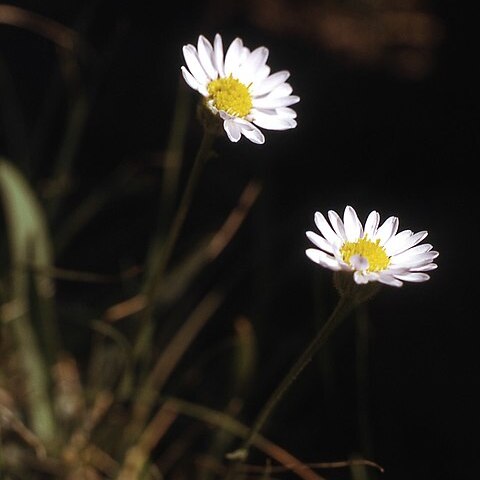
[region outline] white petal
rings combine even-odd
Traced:
[[[365,284],[371,282],[375,282],[379,281],[379,277],[378,273],[374,272],[356,271],[355,271],[353,275],[354,281],[358,284]]]
[[[407,267],[402,265],[403,266],[395,265],[389,265],[389,267],[383,272],[388,272],[388,274],[396,276],[395,275],[407,273],[411,270]]]
[[[288,107],[282,107],[276,109],[277,114],[283,117],[292,118],[296,118],[297,116],[297,114],[292,108]]]
[[[428,274],[422,273],[414,273],[410,272],[410,273],[401,274],[399,275],[395,275],[396,278],[400,280],[414,282],[423,282],[429,280],[430,276]]]
[[[351,265],[355,270],[360,271],[364,271],[368,269],[369,268],[369,264],[368,259],[360,255],[355,254],[351,256],[349,261]]]
[[[262,144],[265,143],[265,138],[262,132],[252,124],[247,125],[249,126],[243,125],[241,125],[241,133],[248,139],[254,143],[258,144]]]
[[[262,108],[271,109],[283,107],[287,107],[296,103],[301,99],[297,96],[290,95],[292,96],[277,98],[272,98],[268,96],[259,98],[253,98],[252,101],[253,106],[260,109]]]
[[[218,76],[218,72],[214,65],[213,52],[213,48],[210,42],[201,34],[198,39],[197,49],[199,58],[201,64],[208,76],[210,80],[215,80]]]
[[[230,140],[236,143],[240,138],[243,135],[254,143],[263,144],[265,140],[263,133],[254,125],[250,122],[244,119],[233,116],[224,111],[220,111],[219,114],[224,121],[224,127]]]
[[[380,272],[378,280],[379,282],[390,286],[401,287],[403,284],[403,282],[395,278],[391,275],[384,273]]]
[[[397,255],[404,252],[414,246],[421,242],[427,235],[427,231],[423,231],[417,233],[410,236],[405,238],[403,244],[399,245],[394,248],[395,252],[389,255]],[[401,233],[391,239],[391,241],[396,242],[395,238],[401,234]],[[387,249],[387,245],[386,247],[387,253],[390,251],[390,245]],[[391,244],[389,240],[388,245]]]
[[[224,68],[224,72],[225,76],[228,76],[237,70],[240,62],[243,49],[243,43],[241,39],[237,37],[233,40],[228,49],[225,55]]]
[[[360,221],[355,210],[351,206],[347,206],[344,211],[343,220],[346,238],[350,241],[356,241],[363,236],[363,229]]]
[[[305,252],[308,258],[309,258],[314,262],[326,268],[336,271],[343,269],[341,267],[335,259],[327,255],[326,253],[316,249],[311,248],[306,250]]]
[[[279,85],[270,92],[267,96],[267,98],[274,98],[285,97],[290,96],[290,95],[293,91],[293,89],[291,85],[287,83],[284,83]]]
[[[343,222],[338,214],[338,213],[333,210],[329,210],[328,213],[328,217],[332,226],[334,230],[340,238],[344,241],[348,240],[347,239]]]
[[[222,78],[225,76],[224,69],[224,58],[223,43],[221,35],[217,33],[214,39],[214,60],[216,68]]]
[[[320,249],[328,253],[333,254],[334,250],[331,244],[321,236],[316,233],[312,231],[307,231],[306,234],[307,238],[316,246]]]
[[[269,75],[271,70],[269,66],[267,65],[262,65],[258,70],[255,75],[255,77],[250,88],[251,88],[251,92],[253,96],[253,91],[256,87],[256,85],[262,83]]]
[[[253,122],[260,127],[272,130],[285,130],[295,128],[297,124],[296,120],[291,118],[285,118],[275,114],[269,115],[257,110],[252,110],[251,115],[254,119]]]
[[[393,236],[385,243],[384,247],[387,255],[392,256],[396,254],[400,253],[406,249],[404,246],[405,244],[410,238],[414,233],[410,230],[405,230],[400,232]]]
[[[365,224],[364,231],[364,235],[368,235],[368,236],[370,240],[374,239],[376,234],[380,219],[380,216],[378,212],[374,211],[372,211],[368,216]]]
[[[240,54],[238,68],[239,69],[249,56],[251,52],[247,47],[243,46]]]
[[[320,232],[327,241],[333,246],[337,247],[343,243],[341,239],[334,231],[328,223],[322,213],[317,211],[314,216],[314,220],[316,225]]]
[[[375,236],[375,239],[380,239],[380,245],[384,245],[398,230],[399,221],[397,217],[392,216],[387,218],[383,224],[379,227]]]
[[[297,103],[300,101],[300,97],[295,95],[290,95],[286,100],[285,98],[286,102],[285,100],[286,105],[283,106],[289,106]]]
[[[411,269],[421,266],[425,264],[430,263],[438,256],[438,252],[432,251],[414,256],[405,257],[400,260],[395,259],[395,263],[393,257],[391,260],[393,266],[397,265],[403,267]]]
[[[186,68],[187,67],[181,66],[181,70],[183,77],[188,85],[193,89],[197,91],[205,90],[204,88]]]
[[[237,117],[234,116],[222,110],[219,110],[219,116],[224,120],[230,121],[234,121]]]
[[[251,90],[252,95],[257,96],[263,95],[268,93],[272,91],[276,87],[287,80],[291,74],[285,70],[274,73],[261,81],[256,80],[255,84]]]
[[[340,252],[340,247],[341,243],[337,246],[333,245],[334,249],[333,254],[338,263],[348,270],[351,270],[351,266],[344,261],[343,258],[342,254]]]
[[[368,276],[368,275],[363,274],[363,272],[359,271],[355,271],[353,275],[354,281],[358,284],[367,284],[370,280]]]
[[[434,263],[428,263],[430,264],[423,265],[419,267],[415,267],[414,271],[422,272],[434,270],[439,267],[438,266],[438,265]]]
[[[238,78],[241,82],[245,84],[249,84],[253,82],[256,78],[256,74],[259,70],[266,62],[268,58],[269,52],[267,48],[262,46],[257,48],[252,52],[248,56],[245,60],[240,69],[238,73]]]
[[[188,44],[183,47],[183,54],[188,68],[197,81],[201,84],[207,84],[209,81],[209,79],[199,60],[196,48],[192,45]]]
[[[239,141],[241,137],[241,131],[240,127],[234,120],[228,119],[229,120],[224,120],[224,129],[230,141],[235,142],[235,143]]]
[[[411,248],[405,251],[400,254],[395,255],[391,257],[391,262],[395,264],[400,264],[405,262],[412,258],[430,251],[433,247],[429,244],[422,244]]]
[[[412,246],[416,245],[422,241],[428,234],[428,232],[426,231],[422,231],[413,235],[411,239],[412,243]]]
[[[414,255],[421,253],[424,253],[430,251],[434,247],[430,244],[426,243],[424,244],[420,244],[413,247],[406,251],[399,255],[415,254]]]

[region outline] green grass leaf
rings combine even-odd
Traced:
[[[44,272],[51,267],[53,255],[46,221],[41,204],[23,174],[10,162],[0,157],[0,197],[2,204],[9,246],[9,266],[10,274],[7,280],[7,303],[3,305],[1,310],[3,322],[8,322],[17,343],[28,393],[27,405],[29,416],[30,428],[46,443],[55,439],[53,410],[49,390],[50,377],[47,358],[54,359],[57,342],[57,335],[53,315],[54,310],[53,305],[54,285],[52,279]]]

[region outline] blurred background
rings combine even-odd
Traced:
[[[154,234],[167,218],[169,171],[182,185],[203,134],[194,114],[198,96],[185,85],[180,74],[183,45],[221,32],[225,45],[239,35],[247,47],[268,46],[271,71],[289,69],[293,93],[302,97],[297,106],[298,128],[283,132],[265,132],[266,145],[254,145],[244,138],[237,144],[218,138],[214,155],[205,166],[186,222],[174,251],[173,264],[180,261],[205,234],[218,231],[247,188],[249,207],[233,238],[165,310],[157,313],[159,348],[174,330],[175,320],[213,289],[222,288],[224,301],[188,350],[166,390],[172,394],[222,411],[231,399],[232,335],[247,331],[255,352],[244,381],[236,393],[243,403],[237,417],[247,425],[333,308],[336,300],[330,273],[308,261],[303,251],[309,247],[304,231],[314,229],[313,212],[354,206],[363,221],[373,208],[383,217],[399,216],[401,229],[429,230],[427,240],[439,251],[438,268],[424,284],[384,289],[373,301],[342,324],[319,355],[301,375],[262,433],[304,462],[331,462],[361,456],[382,465],[384,474],[370,469],[364,478],[461,480],[478,479],[478,321],[476,268],[477,176],[473,170],[479,157],[479,128],[477,54],[473,49],[476,23],[465,2],[414,0],[273,0],[176,2],[166,5],[154,1],[46,1],[0,2],[0,155],[14,163],[31,183],[47,213],[54,249],[55,281],[59,326],[67,349],[80,361],[89,358],[92,332],[87,322],[138,293]],[[326,479],[355,478],[348,468],[318,470]],[[198,434],[194,443],[200,453],[209,436]],[[263,464],[266,456],[256,451],[252,463]],[[172,462],[170,478],[183,478]],[[88,272],[91,276],[70,276],[67,272]],[[3,238],[1,260],[8,263]],[[122,329],[123,317],[114,323]]]

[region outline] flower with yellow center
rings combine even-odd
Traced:
[[[286,82],[290,75],[286,69],[272,74],[266,63],[270,51],[266,47],[260,46],[252,51],[243,45],[243,40],[237,37],[233,40],[224,54],[222,36],[216,33],[213,44],[201,34],[198,39],[197,46],[188,44],[183,47],[183,53],[186,65],[181,67],[183,77],[189,86],[200,93],[204,98],[205,104],[212,113],[223,121],[223,127],[229,139],[233,142],[238,142],[242,135],[257,144],[262,144],[266,141],[260,128],[274,130],[288,130],[296,127],[296,112],[290,107],[301,99],[297,96],[291,94],[293,90],[290,84]]]
[[[376,211],[372,211],[368,216],[364,226],[360,221],[355,210],[351,206],[347,206],[344,211],[343,220],[333,209],[328,212],[328,221],[322,213],[316,212],[314,218],[315,223],[321,235],[311,231],[306,232],[307,238],[318,248],[310,248],[306,250],[306,255],[314,262],[326,268],[336,271],[351,271],[356,284],[363,284],[374,281],[398,287],[403,285],[403,281],[416,282],[423,282],[430,278],[426,272],[438,267],[433,261],[438,256],[438,252],[432,250],[432,244],[419,244],[429,233],[425,231],[414,233],[410,230],[405,230],[398,232],[399,221],[397,217],[391,216],[379,227],[380,217]]]

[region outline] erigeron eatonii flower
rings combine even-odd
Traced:
[[[391,216],[379,227],[380,217],[376,211],[371,211],[363,227],[356,212],[351,206],[347,206],[344,212],[343,219],[333,210],[328,211],[328,221],[322,213],[316,212],[314,216],[315,223],[321,234],[310,231],[306,232],[307,238],[318,248],[310,248],[306,250],[306,255],[317,264],[334,271],[348,271],[353,272],[353,278],[357,284],[363,284],[374,281],[398,287],[403,286],[403,281],[416,282],[423,282],[430,278],[426,272],[438,267],[433,261],[439,254],[432,250],[432,245],[419,243],[428,235],[427,230],[414,233],[410,230],[405,230],[398,232],[399,221],[397,217]]]
[[[274,130],[284,130],[296,127],[296,113],[290,106],[298,102],[301,98],[292,94],[292,86],[286,82],[290,75],[286,69],[272,74],[266,63],[270,51],[266,47],[260,46],[252,51],[243,45],[243,40],[237,37],[233,40],[224,54],[222,36],[216,33],[213,44],[201,34],[196,46],[189,44],[183,46],[183,54],[187,67],[181,66],[183,77],[189,86],[200,93],[205,98],[205,104],[213,114],[219,116],[223,121],[223,127],[229,139],[233,142],[239,141],[242,134],[256,144],[264,144],[265,137],[259,128]]]

